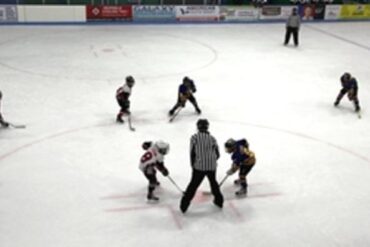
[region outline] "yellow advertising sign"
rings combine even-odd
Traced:
[[[342,5],[340,13],[340,18],[347,19],[370,19],[370,5]]]

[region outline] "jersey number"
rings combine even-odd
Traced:
[[[153,156],[151,152],[146,152],[141,158],[141,162],[144,163],[152,158]]]

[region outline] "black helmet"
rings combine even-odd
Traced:
[[[229,150],[230,150],[234,149],[236,145],[236,141],[233,139],[232,138],[228,139],[225,143],[225,148]]]
[[[186,76],[183,78],[183,83],[189,82],[190,80],[190,78]]]
[[[197,126],[198,130],[203,132],[207,131],[209,127],[209,123],[207,119],[199,119],[197,122]]]
[[[127,76],[126,79],[126,84],[130,87],[132,87],[134,85],[135,81],[133,77],[131,76]]]
[[[345,73],[341,76],[341,81],[348,81],[352,78],[351,77],[350,73],[347,72]]]

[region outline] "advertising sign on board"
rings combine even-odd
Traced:
[[[133,19],[136,21],[175,21],[176,19],[176,10],[175,6],[167,5],[138,5],[132,7],[133,9]]]
[[[299,9],[299,13],[302,19],[302,20],[307,21],[322,19],[324,18],[325,9],[325,5],[321,4],[303,4],[305,5],[300,5]]]
[[[225,6],[221,6],[220,9],[220,20],[225,21],[253,21],[258,20],[259,14],[259,8],[249,7],[243,7]]]
[[[208,5],[201,5],[187,6],[183,5],[185,6],[176,6],[176,19],[180,21],[217,21],[219,17],[219,10],[218,6]]]
[[[262,9],[261,16],[260,14],[260,19],[265,20],[283,20],[288,18],[292,12],[292,8],[294,8],[294,6],[263,6]]]
[[[86,14],[87,20],[131,20],[132,18],[132,10],[131,6],[127,5],[116,6],[104,5],[87,5],[86,8]]]
[[[326,5],[325,10],[325,15],[324,19],[327,20],[338,20],[340,15],[341,5]]]
[[[370,5],[342,5],[342,7],[340,13],[340,18],[345,19],[370,19]]]
[[[18,20],[17,7],[13,5],[0,5],[0,22],[17,22]]]

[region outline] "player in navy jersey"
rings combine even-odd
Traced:
[[[1,113],[1,103],[2,97],[2,93],[0,90],[0,125],[5,128],[8,127],[9,127],[9,123],[5,121]]]
[[[183,82],[179,87],[178,94],[178,98],[176,103],[174,107],[169,111],[169,115],[172,116],[179,107],[185,107],[186,101],[188,100],[192,103],[195,108],[196,112],[201,115],[201,111],[193,94],[196,92],[196,88],[194,82],[194,81],[187,77],[183,77]]]
[[[247,182],[246,177],[254,166],[256,162],[255,153],[249,150],[249,144],[246,139],[242,139],[237,141],[233,139],[229,139],[225,144],[225,151],[231,154],[232,163],[231,168],[227,171],[227,175],[231,175],[235,173],[235,172],[239,170],[239,179],[234,182],[235,184],[240,185],[240,190],[236,191],[236,196],[243,196],[247,194],[247,186],[248,186]]]
[[[339,93],[334,104],[336,106],[338,106],[341,100],[346,93],[347,95],[349,100],[353,102],[355,107],[355,111],[358,112],[360,111],[360,107],[358,97],[358,89],[357,80],[348,73],[344,73],[341,77],[340,79],[342,87],[342,88]]]
[[[116,94],[116,98],[117,102],[121,108],[118,114],[117,113],[116,121],[120,123],[124,123],[124,121],[122,118],[123,115],[129,115],[131,114],[129,109],[130,107],[130,103],[129,98],[131,94],[132,88],[135,82],[134,78],[131,76],[127,76],[125,80],[125,84],[117,89]]]

